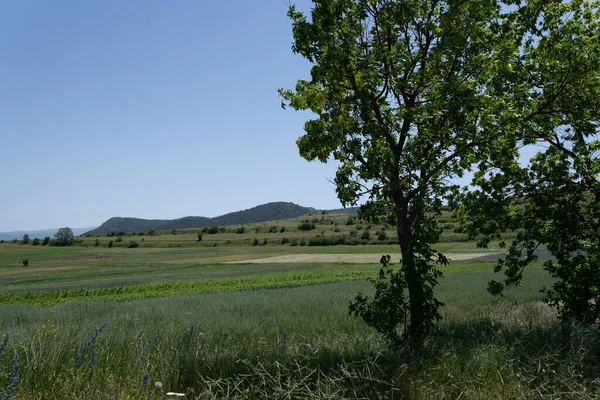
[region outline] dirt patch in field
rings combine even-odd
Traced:
[[[243,263],[261,264],[272,263],[310,263],[314,262],[333,263],[359,263],[374,264],[379,263],[382,254],[295,254],[293,255],[287,255],[256,259],[252,259],[240,261],[227,262],[228,264]],[[445,253],[449,260],[458,261],[471,260],[494,257],[498,255],[498,253]],[[401,259],[401,254],[390,254],[392,262]]]

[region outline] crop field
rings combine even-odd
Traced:
[[[598,398],[600,391],[600,333],[597,326],[567,326],[558,324],[555,312],[540,301],[539,289],[553,281],[538,264],[525,271],[524,286],[509,290],[504,297],[493,297],[486,292],[487,282],[494,278],[493,261],[499,251],[497,243],[482,251],[454,230],[436,247],[454,261],[443,268],[444,276],[436,293],[445,304],[441,321],[417,358],[411,348],[389,349],[379,334],[363,322],[348,315],[348,305],[358,292],[373,293],[372,284],[365,280],[376,275],[381,254],[397,254],[392,227],[369,227],[374,238],[350,244],[318,245],[311,238],[359,237],[368,227],[356,221],[346,225],[347,216],[319,215],[315,230],[301,231],[297,226],[313,217],[244,226],[227,226],[212,234],[196,230],[77,238],[77,244],[67,247],[35,246],[9,242],[0,243],[0,398],[37,399],[119,399],[174,398],[169,392],[184,393],[186,398],[332,398],[482,399],[499,398]],[[382,229],[388,234],[385,240],[379,240]]]

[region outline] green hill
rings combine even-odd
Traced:
[[[126,232],[147,232],[151,230],[169,230],[178,229],[201,228],[215,225],[219,226],[245,224],[275,220],[281,220],[298,217],[310,213],[317,212],[315,208],[302,206],[289,202],[272,202],[241,211],[237,211],[213,218],[205,217],[198,217],[190,216],[172,220],[152,220],[136,218],[129,218],[115,217],[111,218],[98,227],[85,233],[91,235],[98,235],[121,231]],[[335,210],[351,213],[356,213],[356,208],[350,208],[345,210]]]

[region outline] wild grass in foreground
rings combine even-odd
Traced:
[[[13,332],[4,345],[0,339],[0,393],[5,392],[6,398],[41,399],[107,398],[122,399],[165,398],[168,391],[185,393],[187,398],[428,398],[450,399],[529,398],[594,398],[600,395],[595,379],[600,377],[600,333],[597,326],[578,327],[560,326],[553,312],[538,302],[537,288],[550,281],[543,270],[528,271],[525,287],[510,292],[502,300],[485,294],[485,283],[492,274],[476,271],[448,275],[439,292],[446,304],[445,317],[419,357],[406,348],[390,353],[378,335],[359,320],[347,317],[347,303],[360,290],[371,291],[371,284],[357,281],[333,283],[292,288],[205,294],[108,302],[72,302],[49,307],[21,304],[0,306],[0,329]]]

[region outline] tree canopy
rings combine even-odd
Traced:
[[[447,259],[431,247],[441,235],[436,218],[444,201],[454,202],[459,188],[452,180],[475,168],[483,172],[476,177],[483,180],[494,168],[506,172],[516,172],[519,145],[553,138],[555,132],[567,123],[588,129],[598,107],[598,65],[597,3],[582,1],[474,1],[314,0],[310,18],[291,5],[289,12],[293,25],[293,51],[313,63],[310,80],[299,80],[293,90],[280,89],[284,107],[312,111],[316,116],[304,124],[305,133],[297,142],[302,158],[325,162],[332,159],[339,164],[335,179],[337,195],[345,206],[360,204],[359,215],[368,220],[383,221],[396,225],[402,257],[399,269],[393,270],[385,257],[373,300],[360,294],[350,310],[364,318],[392,341],[400,340],[398,328],[418,342],[439,316],[439,305],[433,291],[441,274],[436,265],[447,263]],[[485,204],[487,193],[480,192],[480,198],[470,197],[475,204]]]

